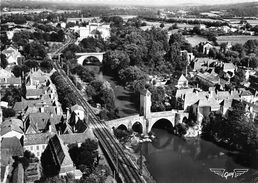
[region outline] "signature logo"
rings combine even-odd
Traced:
[[[225,169],[221,168],[210,168],[210,171],[217,175],[222,177],[223,178],[227,179],[228,177],[235,178],[236,178],[247,172],[248,172],[249,169],[235,169],[231,172],[227,172]]]

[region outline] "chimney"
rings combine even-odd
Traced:
[[[50,123],[49,127],[49,131],[51,134],[52,130],[52,125]]]
[[[69,108],[65,108],[67,109],[66,115],[67,123],[70,117],[70,113]]]
[[[40,107],[40,112],[43,113],[44,113],[44,105]]]

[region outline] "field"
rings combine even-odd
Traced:
[[[237,43],[239,43],[243,44],[248,40],[254,39],[258,40],[258,36],[251,36],[239,35],[237,36],[221,36],[217,37],[217,41],[219,45],[220,44],[224,42],[229,42],[233,45]]]
[[[144,26],[140,28],[143,30],[151,29],[152,26],[156,27],[160,27],[161,22],[156,22],[144,21],[142,21],[147,23],[147,26]],[[189,28],[193,28],[194,26],[194,25],[179,23],[177,24],[180,29]],[[163,29],[167,29],[174,24],[172,23],[165,23],[164,21],[164,25],[165,25]]]
[[[185,36],[186,39],[193,47],[197,45],[201,42],[205,42],[208,41],[206,38],[196,35],[192,36]]]
[[[225,19],[223,20],[228,21],[232,24],[239,24],[241,20],[242,19]],[[253,26],[258,25],[258,19],[254,20],[247,20],[247,22],[251,24]]]

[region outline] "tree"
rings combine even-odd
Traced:
[[[15,111],[13,109],[9,108],[4,108],[3,111],[3,117],[5,118],[14,117],[15,115]]]
[[[244,45],[245,48],[248,53],[255,53],[257,51],[258,45],[258,40],[248,40]]]
[[[50,72],[53,68],[53,66],[51,62],[51,60],[45,60],[41,62],[40,65],[41,69],[47,71],[45,72]]]
[[[25,64],[28,68],[32,69],[30,68],[38,68],[38,66],[39,66],[37,61],[33,60],[28,60],[24,62],[24,66]]]
[[[161,23],[160,26],[160,28],[164,28],[165,27],[164,23]]]
[[[113,51],[109,51],[106,55],[105,59],[103,61],[104,66],[117,73],[120,70],[124,68],[128,67],[129,63],[130,63],[130,59],[127,53],[123,51],[117,50]]]
[[[93,81],[95,77],[93,72],[90,71],[85,67],[81,65],[77,65],[77,66],[71,69],[71,71],[73,74],[77,74],[80,78],[81,80],[85,82],[89,82]]]
[[[5,93],[1,100],[4,101],[8,102],[8,105],[11,106],[12,106],[17,102],[21,101],[21,90],[20,88],[16,88],[13,86],[11,86],[5,90]]]
[[[137,80],[145,79],[146,78],[146,74],[140,69],[136,66],[130,66],[126,68],[119,71],[119,78],[121,82],[125,85],[127,83],[131,83]]]
[[[69,145],[69,153],[72,159],[76,166],[77,167],[81,167],[79,166],[84,165],[92,171],[94,166],[95,166],[94,163],[95,162],[97,157],[98,157],[98,150],[97,152],[98,147],[98,143],[95,141],[90,139],[86,139],[81,145],[82,146],[78,148],[77,144],[75,144]]]
[[[7,67],[8,63],[8,62],[5,55],[1,53],[1,59],[0,66],[4,69]]]
[[[178,33],[174,33],[176,34],[172,34],[170,37],[169,41],[169,45],[172,45],[173,43],[177,43],[181,45],[184,41],[185,43],[185,39],[182,34]]]
[[[24,72],[24,74],[25,74],[31,70],[25,65],[20,66],[16,65],[12,68],[12,73],[13,73],[15,77],[21,77],[22,76],[22,72]]]
[[[47,53],[46,50],[44,46],[38,42],[31,42],[33,43],[26,44],[24,48],[24,53],[28,59],[29,58],[42,59],[46,56]]]
[[[84,38],[80,43],[80,47],[81,45],[84,49],[84,51],[89,52],[96,52],[105,51],[106,47],[105,49],[105,43],[103,39],[102,38],[98,39],[93,37],[86,37],[88,38]]]

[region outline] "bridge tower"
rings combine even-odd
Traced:
[[[141,92],[140,97],[140,115],[142,115],[146,118],[148,119],[151,115],[151,104],[152,106],[151,99],[151,92],[149,90],[145,89]]]

